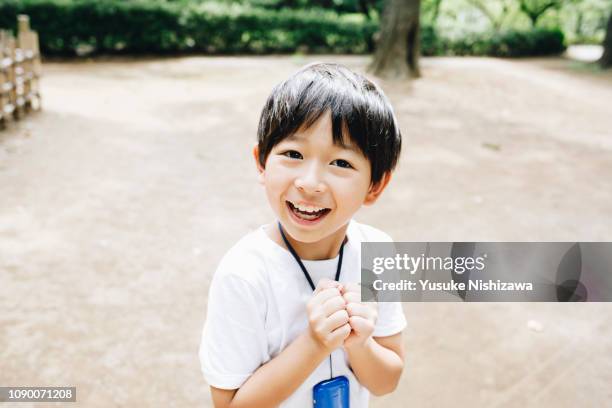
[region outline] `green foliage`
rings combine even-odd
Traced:
[[[509,31],[497,34],[492,37],[490,52],[486,53],[489,55],[505,57],[518,57],[542,55],[558,54],[565,50],[564,39],[564,34],[558,29],[535,29],[530,31]]]
[[[42,51],[47,55],[69,55],[93,53],[116,54],[170,54],[195,52],[213,54],[252,54],[306,52],[315,53],[370,53],[374,47],[373,37],[379,26],[376,11],[371,19],[362,13],[348,13],[342,14],[322,8],[306,9],[283,7],[275,7],[282,3],[295,3],[296,8],[306,0],[251,0],[217,2],[182,0],[0,0],[0,27],[15,27],[17,14],[24,13],[30,15],[33,29],[39,31]],[[470,6],[475,0],[429,0],[424,2],[421,36],[421,48],[424,55],[488,55],[508,57],[553,54],[564,50],[564,37],[549,16],[542,22],[554,28],[529,30],[530,23],[524,15],[521,24],[509,24],[514,18],[507,18],[494,30],[490,19],[481,10]],[[334,0],[335,7],[356,7],[357,2]],[[498,11],[491,2],[486,4],[488,12]],[[381,0],[367,0],[368,5]],[[261,7],[265,1],[269,3],[267,7]],[[252,6],[259,1],[260,7]]]
[[[612,5],[611,0],[422,0],[422,21],[427,25],[433,26],[438,33],[442,33],[444,37],[456,40],[467,39],[484,35],[491,31],[503,32],[508,31],[527,31],[534,27],[532,18],[537,15],[536,20],[536,27],[563,31],[567,43],[586,43],[601,44],[605,33],[606,24]]]
[[[533,26],[536,26],[539,19],[543,15],[550,10],[557,10],[561,8],[565,1],[566,0],[518,0],[520,6],[520,10],[529,18]]]
[[[0,26],[14,28],[17,14],[24,13],[30,16],[33,29],[39,31],[42,52],[48,55],[73,55],[83,49],[99,53],[154,53],[203,52],[224,54],[293,52],[362,53],[371,52],[373,48],[372,36],[378,28],[378,22],[368,20],[361,14],[339,14],[321,9],[309,10],[269,10],[237,4],[199,3],[131,0],[1,0],[0,5]]]
[[[284,8],[296,9],[321,8],[336,12],[340,14],[345,13],[354,13],[373,14],[375,10],[379,13],[382,9],[384,0],[216,0],[223,3],[247,5],[260,8],[274,9],[276,10]],[[205,0],[195,0],[198,1],[207,1]]]
[[[558,54],[565,49],[563,33],[557,29],[536,29],[527,31],[509,30],[498,32],[491,32],[475,34],[455,39],[439,37],[433,27],[423,27],[421,32],[422,38],[421,48],[424,55],[484,55],[500,57],[522,57]]]
[[[556,14],[548,14],[543,17],[541,22],[551,25],[555,24],[562,28],[567,38],[568,43],[573,44],[577,43],[582,44],[601,44],[604,38],[606,30],[606,24],[608,17],[612,11],[612,2],[609,0],[576,0],[568,3]]]

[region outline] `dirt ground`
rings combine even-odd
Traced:
[[[0,133],[0,386],[76,386],[79,407],[211,407],[208,388],[200,373],[197,351],[205,315],[209,282],[220,257],[241,236],[272,218],[250,156],[260,109],[272,86],[305,63],[314,60],[338,61],[363,72],[368,57],[288,57],[190,58],[45,64],[42,90],[44,109]],[[507,61],[483,58],[424,58],[422,79],[406,84],[381,83],[395,107],[404,136],[404,152],[391,186],[376,206],[361,211],[356,218],[405,241],[611,241],[612,232],[612,73],[599,72],[585,63],[557,58]],[[608,405],[612,397],[612,304],[466,304],[405,304],[407,365],[397,392],[372,401],[371,407],[563,407]]]

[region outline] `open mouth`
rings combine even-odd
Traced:
[[[329,213],[332,210],[328,208],[299,208],[291,202],[285,201],[290,211],[298,221],[301,221],[310,224],[319,221]]]

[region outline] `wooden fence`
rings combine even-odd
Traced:
[[[18,34],[16,39],[10,31],[0,30],[0,128],[4,127],[10,119],[19,119],[32,110],[40,110],[41,100],[39,88],[39,79],[41,71],[41,62],[40,58],[38,36],[36,32],[30,30],[29,17],[21,14],[18,18]]]

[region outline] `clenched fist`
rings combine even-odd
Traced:
[[[350,335],[344,340],[344,348],[358,347],[364,344],[372,334],[374,330],[378,315],[377,303],[361,303],[360,288],[359,284],[348,284],[340,290],[346,303],[346,308],[349,318],[349,324],[351,328]]]
[[[321,279],[318,283],[314,293],[307,305],[307,311],[310,333],[314,340],[329,353],[341,346],[351,332],[351,327],[349,324],[349,315],[346,309],[347,302],[343,296],[344,288],[340,283],[327,279]]]

